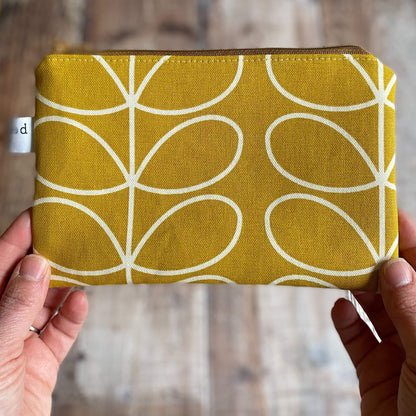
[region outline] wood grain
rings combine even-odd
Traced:
[[[210,407],[212,415],[230,415],[249,414],[261,416],[268,415],[265,402],[263,374],[260,351],[258,316],[259,300],[256,294],[255,288],[247,286],[235,287],[223,287],[223,285],[211,285],[208,290],[209,296],[209,307],[210,375],[211,393]]]
[[[85,39],[96,47],[100,48],[129,49],[191,49],[196,47],[198,35],[197,0],[182,0],[178,1],[162,0],[149,1],[143,0],[122,0],[116,2],[112,0],[89,0],[87,9],[88,23],[86,28]]]
[[[369,50],[372,49],[373,44],[377,42],[377,32],[374,27],[374,24],[377,20],[374,14],[374,7],[375,1],[371,0],[358,0],[346,1],[322,0],[324,30],[326,41],[333,44],[355,44],[360,45]]]
[[[279,1],[267,0],[260,1],[242,0],[224,0],[213,2],[209,15],[208,33],[208,48],[286,47],[311,47],[322,46],[324,41],[320,23],[320,2],[309,0],[283,0]]]
[[[53,415],[65,416],[84,415],[202,415],[290,415],[296,416],[335,415],[345,416],[359,414],[359,398],[355,372],[330,323],[329,312],[335,299],[344,293],[339,291],[283,287],[228,287],[223,285],[132,286],[87,288],[91,311],[79,340],[62,366],[54,396]],[[371,51],[398,74],[396,127],[398,139],[397,178],[399,203],[416,217],[416,165],[413,120],[416,109],[416,56],[413,52],[416,41],[416,3],[411,0],[378,1],[300,0],[178,0],[77,0],[69,2],[62,0],[3,0],[0,7],[0,137],[5,138],[8,118],[13,115],[34,115],[34,68],[56,43],[79,44],[93,48],[172,49],[253,47],[311,47],[356,43]],[[31,204],[33,196],[34,155],[10,155],[5,152],[5,140],[0,140],[0,232],[4,229],[19,212]]]
[[[237,415],[241,414],[258,415],[288,414],[293,415],[344,414],[331,412],[337,402],[357,408],[359,400],[353,367],[348,363],[346,372],[350,374],[348,386],[349,394],[345,400],[345,390],[336,385],[327,383],[328,376],[336,378],[339,368],[335,367],[331,352],[337,338],[319,339],[320,330],[330,328],[329,311],[335,299],[344,294],[339,291],[323,292],[305,288],[279,288],[259,287],[231,288],[226,291],[213,286],[209,289],[211,404],[212,414]],[[323,38],[321,5],[314,1],[241,2],[225,1],[215,3],[208,20],[208,47],[254,47],[281,46],[285,47],[310,46],[323,46]],[[344,366],[346,357],[344,351],[338,349]]]
[[[77,345],[76,372],[71,376],[78,396],[69,397],[67,389],[58,388],[55,397],[55,414],[61,415],[62,409],[76,409],[79,404],[89,405],[94,409],[93,403],[104,401],[107,408],[115,413],[121,408],[125,415],[163,415],[169,408],[169,415],[203,415],[203,407],[209,405],[204,397],[209,390],[207,386],[208,376],[207,360],[208,352],[206,308],[206,295],[203,285],[160,285],[148,286],[144,285],[132,287],[98,287],[88,291],[90,306],[90,314]]]
[[[19,213],[31,205],[33,200],[35,164],[34,155],[11,155],[6,152],[6,141],[9,119],[14,116],[34,116],[34,103],[35,87],[34,70],[44,56],[51,51],[55,40],[60,38],[70,42],[80,41],[82,34],[82,9],[83,1],[78,0],[71,2],[72,6],[68,7],[68,2],[50,0],[38,1],[32,0],[23,2],[15,1],[4,2],[0,11],[0,38],[2,46],[0,50],[0,138],[0,203],[0,233],[4,230]]]

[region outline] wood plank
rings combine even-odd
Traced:
[[[89,316],[79,339],[77,356],[73,361],[73,372],[72,376],[76,397],[63,388],[62,384],[55,394],[54,414],[59,415],[85,408],[92,412],[102,408],[102,402],[108,410],[105,414],[142,415],[156,416],[161,415],[204,415],[207,409],[208,399],[206,395],[209,390],[208,382],[208,346],[206,322],[207,299],[204,285],[138,285],[133,287],[96,287],[87,289],[90,306]]]
[[[62,367],[54,397],[54,415],[213,415],[259,415],[264,414],[317,415],[349,415],[358,413],[359,401],[354,371],[331,325],[328,312],[340,292],[293,288],[201,286],[185,286],[88,288],[91,312],[79,341]],[[380,1],[292,0],[274,1],[224,0],[141,1],[79,0],[71,2],[46,0],[4,1],[0,16],[0,92],[0,136],[4,137],[9,115],[34,114],[34,68],[51,47],[55,38],[71,43],[85,41],[98,48],[162,48],[294,46],[315,46],[354,43],[363,45],[398,73],[396,130],[398,138],[397,179],[400,204],[416,217],[416,166],[413,156],[416,144],[412,126],[416,107],[413,93],[416,89],[416,57],[412,53],[416,38],[416,5],[412,0]],[[34,165],[33,155],[7,156],[0,140],[0,232],[32,201]]]
[[[196,47],[199,34],[198,29],[197,0],[182,0],[173,2],[169,0],[157,0],[153,1],[145,0],[123,0],[115,2],[111,0],[89,0],[88,8],[89,23],[86,30],[86,40],[99,48],[128,49],[191,49]]]
[[[416,43],[416,3],[411,0],[402,0],[390,1],[384,0],[376,3],[377,18],[374,24],[376,32],[375,36],[376,40],[372,46],[374,53],[397,74],[396,101],[396,151],[397,155],[396,166],[396,176],[398,203],[401,208],[416,218],[416,160],[415,156],[416,142],[416,135],[414,129],[414,116],[416,112],[416,102],[415,98],[416,86],[416,55],[413,48]]]
[[[320,6],[318,2],[307,0],[283,0],[278,2],[270,0],[259,1],[243,0],[221,0],[213,3],[208,17],[207,44],[208,48],[236,48],[259,47],[313,47],[320,46],[323,40],[320,26],[316,24],[320,17]]]
[[[5,138],[8,130],[9,118],[13,116],[34,116],[34,101],[35,89],[34,70],[44,56],[51,51],[54,39],[63,38],[70,42],[78,41],[83,30],[80,26],[82,19],[80,14],[84,0],[79,0],[72,2],[46,0],[41,2],[33,0],[23,2],[9,0],[0,10],[0,37],[2,44],[0,51],[0,118],[0,137]],[[21,211],[32,204],[34,188],[34,155],[11,155],[5,152],[6,140],[0,140],[0,229],[1,233]]]
[[[268,414],[265,407],[263,371],[261,364],[258,317],[259,301],[254,287],[246,286],[236,286],[212,285],[208,288],[209,297],[209,321],[211,400],[210,406],[212,415],[264,415]]]
[[[322,0],[323,18],[325,38],[328,43],[333,45],[352,44],[360,45],[367,49],[371,49],[372,44],[376,41],[374,26],[374,22],[377,20],[374,8],[375,1],[371,0],[354,0],[345,2],[333,0]]]
[[[346,292],[337,290],[322,290],[311,288],[273,287],[256,287],[259,306],[259,343],[261,347],[262,367],[264,371],[264,384],[268,414],[313,415],[342,415],[357,414],[359,407],[358,385],[354,369],[333,328],[329,312],[336,299],[343,296]]]
[[[87,288],[90,307],[89,317],[78,341],[78,352],[71,351],[73,370],[66,379],[60,378],[55,395],[54,414],[87,414],[160,415],[206,415],[209,409],[208,344],[206,285],[177,285],[155,286],[140,285],[133,287],[120,286]],[[95,48],[186,48],[193,47],[195,41],[196,11],[194,2],[190,0],[177,2],[157,1],[124,1],[116,2],[91,0],[88,4],[87,13],[89,21],[86,31],[85,42]],[[68,388],[76,392],[77,398],[68,396]]]
[[[346,409],[358,409],[359,401],[355,372],[330,323],[329,311],[340,292],[288,287],[260,287],[229,288],[209,287],[211,406],[212,414],[236,415],[279,414],[301,415],[330,414],[347,415]],[[320,3],[311,1],[258,2],[225,0],[214,4],[208,19],[208,47],[264,47],[268,46],[285,47],[318,47],[324,45]],[[328,378],[338,379],[342,373],[346,381],[341,386],[326,382]]]
[[[388,0],[376,1],[369,0],[341,2],[334,0],[322,0],[325,35],[330,43],[335,44],[355,43],[363,46],[396,72],[397,76],[396,99],[396,145],[397,149],[396,170],[397,193],[399,205],[416,218],[416,188],[415,184],[416,170],[416,164],[413,158],[408,156],[413,154],[416,147],[416,139],[413,126],[413,121],[416,110],[416,102],[413,95],[416,90],[416,80],[414,76],[416,69],[416,56],[413,52],[416,39],[416,27],[414,23],[416,16],[416,2],[409,0],[397,0],[393,2]]]

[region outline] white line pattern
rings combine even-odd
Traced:
[[[226,256],[233,248],[237,242],[241,233],[243,217],[240,208],[230,199],[224,196],[218,195],[201,195],[186,200],[174,206],[159,218],[149,229],[142,238],[135,250],[132,256],[133,263],[140,251],[150,237],[159,226],[169,217],[177,211],[191,204],[202,201],[209,200],[216,200],[225,203],[231,207],[236,214],[237,218],[235,231],[232,239],[225,249],[218,255],[206,262],[195,266],[177,270],[155,270],[132,264],[132,268],[141,272],[159,275],[178,275],[198,271],[208,267],[216,263]]]
[[[47,99],[43,96],[37,91],[36,93],[36,97],[39,101],[52,108],[74,114],[83,115],[92,115],[97,116],[110,114],[118,112],[128,108],[128,104],[124,103],[120,105],[108,108],[94,110],[80,109],[59,104]]]
[[[128,91],[114,71],[100,55],[93,56],[103,67],[118,87],[126,102],[110,108],[95,110],[78,109],[56,103],[44,97],[37,91],[37,97],[41,102],[53,108],[74,114],[98,116],[117,112],[129,108],[129,166],[128,171],[109,144],[91,129],[77,121],[66,117],[56,116],[42,117],[35,122],[34,129],[46,122],[58,122],[71,125],[83,131],[101,145],[115,162],[123,175],[125,182],[115,186],[103,189],[76,189],[53,183],[37,173],[37,180],[49,188],[75,195],[101,195],[108,194],[129,188],[128,215],[126,230],[126,246],[124,251],[106,223],[95,213],[83,205],[66,198],[51,197],[36,199],[34,206],[42,204],[53,203],[68,205],[83,212],[93,219],[109,237],[120,257],[121,264],[102,270],[76,270],[50,261],[51,266],[60,271],[78,276],[88,276],[105,275],[122,270],[126,271],[126,283],[133,283],[131,269],[146,273],[171,276],[185,274],[201,270],[221,260],[231,251],[237,242],[242,228],[242,214],[240,208],[230,199],[221,195],[210,194],[190,198],[174,206],[158,219],[143,236],[136,248],[132,251],[135,188],[158,194],[179,194],[192,192],[209,186],[221,180],[233,170],[241,156],[243,145],[243,132],[236,122],[226,117],[213,114],[196,117],[179,124],[168,132],[159,140],[145,157],[136,172],[135,153],[136,129],[135,116],[136,109],[155,114],[166,115],[178,115],[187,114],[208,108],[223,100],[234,90],[242,75],[244,60],[244,56],[239,56],[237,70],[233,80],[225,91],[209,101],[193,107],[174,110],[165,110],[152,108],[139,104],[140,97],[154,74],[168,60],[169,56],[162,57],[147,74],[135,92],[135,56],[129,57],[129,80]],[[225,249],[213,258],[201,264],[178,270],[155,270],[146,268],[134,263],[143,246],[158,227],[169,217],[181,208],[205,200],[215,200],[229,205],[236,214],[236,227],[233,237]],[[226,169],[213,178],[196,185],[175,189],[154,188],[139,183],[139,179],[149,161],[164,143],[182,129],[202,121],[215,121],[227,124],[236,132],[238,141],[234,158]],[[78,284],[87,284],[81,281],[61,276],[54,275],[54,280]],[[230,280],[219,276],[207,275],[208,280],[219,280],[230,283]]]
[[[303,281],[317,284],[330,288],[336,288],[338,287],[324,280],[316,278],[311,276],[306,275],[292,274],[294,275],[289,275],[281,277],[268,284],[271,285],[279,285],[286,282],[291,281]]]
[[[197,275],[199,276],[195,276],[181,280],[180,280],[174,283],[192,283],[204,281],[208,280],[224,282],[224,283],[233,284],[237,284],[232,280],[228,278],[222,276],[216,275]]]
[[[127,88],[103,57],[95,55],[95,59],[106,71],[120,91],[125,102],[112,107],[101,109],[83,109],[66,106],[52,101],[37,92],[36,96],[39,101],[52,108],[72,114],[98,116],[114,113],[128,109],[129,119],[129,167],[124,166],[117,154],[106,141],[90,128],[73,119],[56,115],[39,118],[34,125],[34,129],[45,123],[63,123],[81,130],[103,147],[119,168],[124,181],[118,185],[102,189],[80,189],[63,186],[50,181],[38,173],[36,179],[45,186],[58,191],[76,195],[103,195],[129,188],[128,213],[126,228],[126,245],[123,249],[109,226],[95,213],[85,206],[66,198],[48,197],[35,200],[34,205],[49,204],[63,204],[83,212],[95,221],[111,241],[120,258],[120,264],[101,270],[76,270],[50,261],[51,266],[61,272],[83,277],[106,275],[124,270],[126,274],[126,283],[133,283],[132,270],[160,276],[171,276],[187,274],[202,270],[218,262],[232,250],[240,237],[243,221],[243,214],[236,203],[223,195],[209,194],[191,197],[173,206],[152,224],[133,251],[133,225],[135,214],[135,189],[162,195],[169,195],[189,193],[211,186],[226,177],[235,167],[240,159],[243,149],[243,132],[236,122],[226,117],[215,114],[202,115],[187,120],[177,125],[160,138],[136,168],[135,152],[136,142],[136,110],[159,115],[184,115],[207,109],[225,99],[237,87],[243,72],[244,56],[239,56],[236,72],[230,85],[220,94],[207,102],[187,108],[171,109],[153,108],[140,103],[140,98],[154,75],[169,60],[170,56],[163,56],[143,78],[136,90],[135,83],[135,56],[129,56],[129,75]],[[267,73],[272,84],[286,98],[307,108],[320,111],[339,112],[354,111],[378,105],[378,162],[377,167],[356,139],[340,126],[327,118],[314,114],[301,112],[286,114],[272,122],[265,135],[265,148],[270,161],[277,171],[291,181],[308,189],[330,193],[355,193],[378,187],[379,197],[379,246],[377,251],[363,230],[346,212],[326,199],[306,193],[287,194],[276,199],[268,206],[264,217],[266,234],[273,248],[291,264],[321,275],[340,276],[356,276],[371,273],[378,264],[357,270],[330,270],[307,264],[291,256],[280,247],[271,229],[270,218],[275,206],[292,199],[307,200],[323,205],[334,212],[349,224],[366,246],[376,263],[391,257],[398,245],[398,237],[386,253],[385,243],[385,187],[395,190],[395,185],[388,181],[395,164],[394,155],[385,169],[384,150],[384,105],[394,110],[394,104],[387,98],[396,82],[394,74],[384,89],[383,65],[378,61],[378,83],[377,87],[366,71],[352,55],[344,54],[345,58],[354,66],[372,91],[374,98],[354,105],[332,106],[314,103],[297,97],[282,87],[273,71],[271,55],[266,55],[265,62]],[[271,136],[277,125],[293,119],[308,119],[325,125],[335,130],[355,148],[374,176],[374,180],[367,183],[348,187],[326,186],[302,180],[281,167],[271,149]],[[140,251],[158,227],[174,213],[187,206],[207,200],[214,200],[228,205],[236,213],[236,225],[234,235],[224,250],[209,260],[193,266],[175,270],[161,270],[146,268],[135,263]],[[195,185],[175,189],[146,186],[139,181],[147,165],[167,140],[171,139],[177,132],[190,126],[205,121],[214,121],[224,123],[232,128],[237,136],[236,152],[230,164],[221,172],[212,178]],[[337,286],[318,278],[302,274],[293,274],[276,278],[271,285],[297,280],[332,287]],[[178,282],[187,283],[209,280],[235,284],[231,279],[217,275],[207,274],[184,278]],[[83,281],[63,276],[53,275],[54,280],[74,284],[89,285]]]
[[[36,180],[48,187],[59,191],[71,194],[82,195],[101,195],[113,193],[128,187],[128,183],[124,183],[113,187],[95,190],[84,190],[76,188],[72,188],[59,185],[54,183],[47,180],[42,176],[38,173],[36,173]]]
[[[358,192],[358,191],[370,189],[377,186],[379,174],[373,163],[364,150],[355,139],[342,128],[328,119],[313,114],[305,113],[292,113],[283,116],[275,120],[269,127],[265,135],[266,150],[270,160],[274,167],[287,178],[296,183],[311,189],[327,192],[336,193]],[[346,187],[332,187],[316,184],[302,180],[288,172],[279,165],[275,157],[271,148],[271,134],[277,125],[283,122],[292,119],[310,119],[326,125],[337,131],[340,134],[349,142],[350,142],[362,157],[370,169],[376,179],[369,183],[362,185]]]
[[[266,233],[272,245],[277,252],[289,262],[310,271],[326,275],[339,276],[351,276],[369,273],[373,270],[375,266],[357,270],[342,271],[325,269],[306,264],[292,257],[281,248],[277,242],[272,232],[270,222],[270,217],[272,212],[277,205],[289,200],[309,200],[327,207],[336,213],[346,221],[354,230],[368,248],[375,261],[379,259],[376,251],[372,244],[366,235],[354,220],[347,214],[337,206],[322,198],[309,194],[288,194],[276,199],[270,204],[265,213],[265,225]]]
[[[287,98],[296,103],[312,109],[335,112],[341,112],[358,110],[369,107],[377,103],[377,97],[364,103],[354,105],[342,106],[333,106],[323,105],[307,101],[300,98],[292,94],[282,87],[280,83],[277,80],[273,71],[272,64],[272,60],[271,55],[266,55],[266,68],[270,79],[273,84],[279,92]]]
[[[186,108],[173,110],[158,109],[149,107],[141,104],[137,102],[136,106],[138,109],[149,113],[161,115],[181,115],[203,110],[212,106],[223,100],[225,98],[234,90],[240,79],[243,71],[244,60],[244,56],[238,56],[238,63],[237,70],[233,80],[227,89],[222,93],[208,102],[201,104],[197,106]],[[157,71],[150,70],[151,75],[145,78],[146,84],[150,79],[152,75]],[[160,67],[159,63],[155,65],[156,69]],[[167,59],[162,58],[161,61],[165,62]],[[139,92],[141,93],[144,88]]]
[[[93,56],[104,68],[114,81],[127,102],[131,91],[127,92],[126,89],[121,81],[114,71],[111,67],[102,56],[97,55],[93,55]],[[130,68],[131,66],[131,59],[130,61]],[[131,79],[129,79],[130,83]],[[130,87],[129,85],[129,89],[130,91]]]
[[[97,134],[93,130],[79,122],[66,117],[56,116],[48,116],[38,119],[34,124],[34,130],[40,125],[47,122],[59,122],[65,124],[71,125],[83,131],[101,145],[115,162],[119,168],[124,177],[127,178],[128,174],[126,169],[121,161],[115,152],[107,142]]]
[[[385,177],[384,143],[384,109],[385,103],[384,80],[384,74],[383,65],[378,59],[378,92],[379,96],[378,105],[378,169],[380,173],[379,188],[379,255],[381,259],[385,254],[385,182],[389,179]]]
[[[394,154],[385,170],[384,149],[385,138],[384,133],[384,105],[388,106],[394,110],[394,104],[387,98],[395,83],[397,76],[393,75],[384,89],[384,68],[382,63],[377,59],[378,81],[377,87],[364,68],[350,54],[344,54],[346,58],[359,72],[373,93],[375,98],[364,103],[348,106],[327,106],[309,102],[293,95],[282,87],[277,80],[273,71],[270,55],[266,57],[266,67],[270,80],[279,92],[294,102],[315,110],[332,111],[352,111],[368,107],[377,104],[378,108],[378,169],[368,155],[355,139],[347,132],[339,126],[326,118],[314,114],[304,113],[297,113],[287,114],[275,120],[269,127],[265,135],[265,144],[268,157],[275,168],[285,177],[295,183],[309,189],[325,192],[336,193],[349,193],[358,192],[377,187],[379,196],[379,246],[377,252],[367,236],[354,220],[345,212],[332,203],[322,198],[309,194],[288,194],[273,201],[268,207],[265,213],[265,229],[270,242],[276,251],[284,258],[291,263],[306,270],[325,275],[340,276],[352,276],[370,273],[377,268],[379,264],[392,256],[397,247],[398,236],[387,252],[385,246],[386,220],[385,203],[385,188],[396,189],[395,185],[388,181],[395,164],[395,158]],[[359,270],[332,270],[320,268],[305,263],[291,256],[280,247],[272,232],[270,224],[270,216],[273,210],[278,204],[291,199],[300,199],[313,201],[329,208],[345,220],[355,231],[368,248],[376,264]],[[330,187],[308,182],[297,177],[284,170],[277,161],[271,147],[271,134],[277,125],[287,120],[301,118],[310,119],[325,124],[334,129],[353,145],[370,169],[375,180],[363,185],[348,187]],[[280,278],[275,281],[280,283],[289,280],[306,280],[315,278],[302,275],[293,275]]]
[[[233,170],[237,163],[241,155],[243,147],[243,134],[240,127],[232,120],[226,117],[215,115],[204,115],[186,121],[178,125],[167,133],[156,143],[143,160],[135,175],[134,180],[138,188],[150,192],[160,194],[178,194],[192,192],[212,185],[221,180]],[[238,143],[235,155],[228,167],[222,172],[209,180],[193,186],[175,189],[173,188],[158,188],[147,186],[138,182],[139,179],[150,160],[163,144],[177,132],[191,125],[204,121],[211,121],[209,120],[219,121],[229,125],[236,131],[238,139]]]
[[[66,277],[53,274],[51,276],[51,280],[59,281],[67,283],[74,284],[78,286],[90,286],[90,285],[84,282],[74,279]]]
[[[117,239],[111,230],[105,222],[93,211],[81,204],[69,199],[56,197],[47,197],[45,198],[41,198],[34,201],[34,206],[50,203],[56,203],[64,205],[70,206],[83,212],[93,219],[103,230],[105,232],[112,242],[122,261],[124,259],[125,255]]]

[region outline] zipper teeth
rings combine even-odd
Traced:
[[[343,54],[347,53],[352,54],[371,54],[360,46],[348,45],[342,46],[327,47],[315,48],[257,48],[235,49],[196,50],[112,50],[90,51],[86,50],[80,51],[74,50],[62,53],[64,54],[78,54],[82,55],[86,54],[90,55],[94,54],[101,55],[166,55],[189,56],[210,56],[233,55],[255,55],[278,54]]]

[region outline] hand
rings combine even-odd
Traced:
[[[416,224],[403,213],[399,211],[399,249],[402,259],[391,259],[381,268],[379,277],[381,294],[360,292],[353,293],[369,317],[381,339],[380,344],[365,323],[361,320],[352,304],[345,299],[338,299],[332,310],[332,319],[343,343],[356,369],[360,387],[362,415],[380,416],[409,415],[416,415],[416,271]]]
[[[67,354],[78,334],[87,314],[88,305],[85,293],[81,291],[71,291],[71,288],[48,288],[50,277],[50,266],[42,256],[32,254],[26,255],[32,246],[31,225],[31,211],[26,209],[0,238],[0,414],[10,416],[18,415],[31,416],[50,415],[52,392],[56,383],[59,366]],[[28,330],[31,325],[39,329],[47,326],[39,335]],[[64,299],[64,304],[57,315],[49,320]]]

